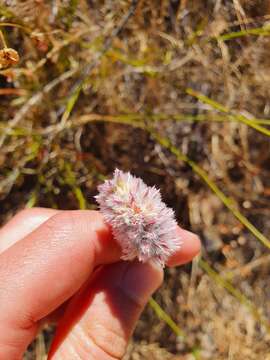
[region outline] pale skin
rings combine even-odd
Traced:
[[[144,307],[155,290],[161,285],[163,278],[163,270],[152,264],[143,264],[136,261],[126,262],[120,260],[121,250],[113,238],[110,229],[106,226],[100,213],[95,211],[60,211],[49,209],[35,208],[20,212],[0,229],[0,359],[19,360],[44,323],[54,321],[58,326],[48,359],[87,360],[91,359],[108,360],[121,359],[125,353],[128,342]],[[197,236],[179,227],[178,231],[183,243],[182,248],[169,259],[167,266],[177,266],[189,262],[200,250],[200,242]]]

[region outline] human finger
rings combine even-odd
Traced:
[[[200,252],[201,248],[201,244],[200,240],[198,236],[191,232],[178,227],[177,232],[179,236],[179,239],[182,239],[182,244],[180,248],[171,256],[167,263],[169,267],[182,265],[189,262]]]
[[[23,238],[32,232],[44,222],[54,215],[59,212],[58,210],[43,208],[33,208],[29,209],[25,209],[19,212],[8,222],[0,229],[0,254],[15,243]]]
[[[91,211],[66,211],[55,215],[23,239],[15,244],[0,255],[0,282],[1,286],[0,297],[0,335],[0,359],[11,359],[20,358],[24,351],[35,335],[38,327],[38,322],[75,294],[82,285],[89,277],[94,268],[99,265],[118,261],[120,257],[120,249],[112,237],[111,232],[99,212]]]
[[[49,355],[49,360],[69,359],[73,358],[88,359],[112,360],[121,359],[125,353],[128,342],[138,319],[151,294],[160,286],[163,278],[163,273],[161,268],[149,263],[139,263],[137,260],[132,262],[120,262],[104,267],[97,272],[92,280],[70,301],[63,319],[60,323],[53,343]]]

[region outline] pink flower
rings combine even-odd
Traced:
[[[146,261],[151,260],[163,266],[167,260],[181,245],[179,237],[176,232],[177,226],[174,216],[173,210],[169,208],[162,202],[159,190],[154,187],[148,187],[141,179],[116,169],[112,180],[106,180],[103,184],[98,187],[99,193],[96,197],[97,202],[99,203],[101,212],[104,216],[105,222],[111,226],[114,237],[121,247],[123,252],[122,259],[127,260],[131,260],[137,257],[141,261]]]

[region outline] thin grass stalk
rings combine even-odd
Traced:
[[[228,108],[221,104],[198,92],[197,92],[190,88],[186,89],[187,94],[188,94],[196,98],[200,101],[208,105],[212,108],[219,111],[227,114],[231,116],[229,117],[235,118],[235,120],[243,123],[250,127],[267,136],[270,137],[270,130],[253,121],[252,119],[249,119],[242,115],[241,114],[237,114],[233,112]]]
[[[176,336],[184,341],[186,340],[187,336],[185,333],[174,321],[162,308],[155,300],[151,297],[149,301],[150,306],[158,317],[159,318],[166,323]],[[193,348],[192,350],[192,354],[194,359],[199,360],[200,358],[200,352],[198,348]]]
[[[155,300],[151,297],[149,301],[149,304],[154,311],[155,311],[156,315],[166,323],[174,333],[176,336],[184,340],[186,338],[186,334],[184,332],[174,321],[161,307]]]
[[[270,36],[270,30],[269,26],[267,27],[263,27],[248,29],[243,30],[235,31],[221,35],[214,37],[215,40],[227,41],[230,40],[247,36],[251,35],[258,36]]]
[[[257,307],[244,295],[237,289],[227,280],[225,279],[216,272],[205,260],[201,259],[199,261],[199,265],[209,276],[211,278],[218,284],[225,289],[242,304],[250,311],[255,319],[265,327],[268,333],[270,333],[270,325],[263,315],[259,312]]]
[[[188,164],[191,168],[208,186],[222,202],[239,221],[247,229],[265,246],[270,250],[270,241],[238,210],[233,200],[225,195],[218,187],[209,177],[205,171],[198,165],[192,160],[184,154],[177,148],[171,144],[170,140],[164,137],[162,137],[149,126],[142,122],[138,121],[133,122],[133,119],[124,118],[126,119],[117,118],[109,116],[101,116],[97,121],[104,121],[130,125],[131,126],[139,127],[149,132],[156,141],[161,145],[166,148],[180,160]]]
[[[180,160],[188,164],[191,168],[208,186],[222,202],[241,223],[265,246],[270,249],[270,241],[238,210],[233,200],[225,195],[218,187],[209,177],[205,171],[192,160],[184,154],[177,148],[171,144],[170,140],[164,137],[162,137],[149,126],[142,122],[138,121],[133,122],[133,119],[124,118],[124,120],[118,117],[117,118],[109,116],[100,116],[100,118],[95,120],[101,121],[125,124],[135,127],[139,127],[149,132],[158,143],[169,150],[173,154]],[[93,117],[92,121],[95,121]]]
[[[177,148],[171,144],[168,138],[160,137],[156,132],[155,134],[152,130],[148,130],[159,144],[166,148],[180,160],[188,164],[192,169],[208,186],[222,202],[230,211],[244,226],[246,228],[264,245],[270,250],[270,241],[238,210],[233,200],[225,195],[218,187],[209,177],[205,171],[192,160],[185,155]]]
[[[229,114],[222,114],[212,113],[192,115],[190,114],[175,114],[155,113],[157,114],[132,113],[113,115],[103,115],[92,113],[94,114],[88,114],[82,115],[71,122],[68,126],[75,127],[94,121],[106,121],[118,123],[126,123],[131,125],[135,123],[137,124],[147,122],[147,123],[163,121],[188,122],[225,122],[229,121],[234,122],[244,122],[236,117]],[[257,118],[248,120],[255,124],[261,124],[270,125],[270,119],[258,119]]]
[[[175,147],[170,142],[167,138],[162,138],[144,123],[138,124],[138,122],[133,123],[132,119],[125,118],[125,120],[118,118],[118,123],[137,127],[138,126],[148,131],[157,142],[164,147],[165,147],[180,160],[187,163],[197,175],[199,175],[215,194],[240,222],[261,242],[267,247],[270,248],[270,241],[252,224],[249,221],[235,206],[234,201],[226,196],[208,176],[205,171],[201,168],[193,161],[183,154]],[[259,321],[270,333],[270,327],[268,323],[257,310],[254,304],[229,282],[221,277],[205,260],[200,260],[200,265],[207,274],[224,288],[239,301],[247,307],[257,321]],[[169,315],[159,309],[151,300],[150,304],[152,308],[157,310],[156,312],[158,316],[163,316],[163,319],[174,332],[178,336],[184,333],[180,328],[175,328],[174,321],[166,317]],[[116,122],[115,117],[111,118],[109,117],[105,120],[103,116],[103,121]]]

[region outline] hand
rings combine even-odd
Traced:
[[[122,358],[125,352],[126,346],[138,319],[151,294],[161,285],[163,275],[162,270],[151,264],[143,264],[136,261],[130,262],[120,261],[121,250],[112,237],[110,230],[104,223],[101,214],[95,211],[60,211],[37,208],[22,211],[0,230],[0,360],[10,360],[21,359],[26,348],[36,335],[40,327],[44,322],[56,319],[58,326],[48,359],[88,359],[113,360]],[[183,264],[191,260],[200,251],[200,242],[194,234],[179,228],[179,237],[183,242],[182,249],[170,259],[168,265],[173,266]]]

